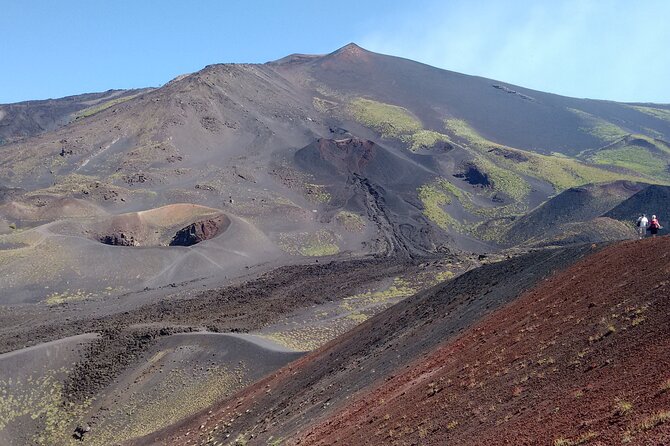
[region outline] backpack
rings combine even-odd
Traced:
[[[640,227],[641,225],[641,219],[638,219],[637,222],[637,227]]]

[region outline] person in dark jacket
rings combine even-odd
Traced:
[[[658,230],[662,228],[661,227],[657,218],[656,215],[653,215],[651,221],[650,221],[648,229],[653,237],[657,236]]]

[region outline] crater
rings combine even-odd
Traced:
[[[474,186],[486,187],[488,188],[493,186],[489,178],[488,174],[480,170],[473,164],[467,164],[461,172],[454,174],[454,177],[462,179]]]
[[[230,220],[224,215],[220,215],[212,218],[195,222],[179,230],[172,239],[169,244],[171,246],[191,246],[201,242],[215,237],[219,234],[225,231],[230,224]]]
[[[86,232],[95,240],[103,244],[114,246],[138,247],[179,246],[191,246],[213,238],[223,233],[230,225],[230,218],[217,209],[193,205],[170,205],[159,208],[140,212],[117,215],[105,220],[99,221],[91,226]]]

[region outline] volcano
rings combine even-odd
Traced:
[[[668,443],[669,416],[665,328],[668,273],[666,236],[638,241],[634,223],[639,213],[657,214],[666,225],[670,128],[669,106],[571,98],[441,69],[349,45],[325,55],[296,54],[263,64],[216,64],[176,78],[159,88],[108,91],[50,100],[0,105],[0,396],[0,444],[230,444],[555,444]]]

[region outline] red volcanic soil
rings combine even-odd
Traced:
[[[184,424],[141,441],[136,444],[203,444],[240,439],[250,445],[267,444],[282,438],[281,445],[445,445],[553,445],[670,444],[670,237],[624,242],[604,248],[573,263],[584,251],[570,250],[549,250],[486,266],[402,302],[313,353],[302,358]],[[561,271],[547,277],[548,270]]]
[[[310,428],[291,444],[399,444],[555,445],[670,444],[670,237],[620,244],[604,249],[545,281],[510,304],[472,327],[461,336],[415,362],[408,369],[361,396],[331,417]]]
[[[375,154],[376,144],[372,141],[355,138],[351,138],[340,140],[335,140],[322,138],[317,141],[317,146],[322,158],[328,161],[338,168],[339,172],[345,172],[349,171],[359,173],[371,161]]]

